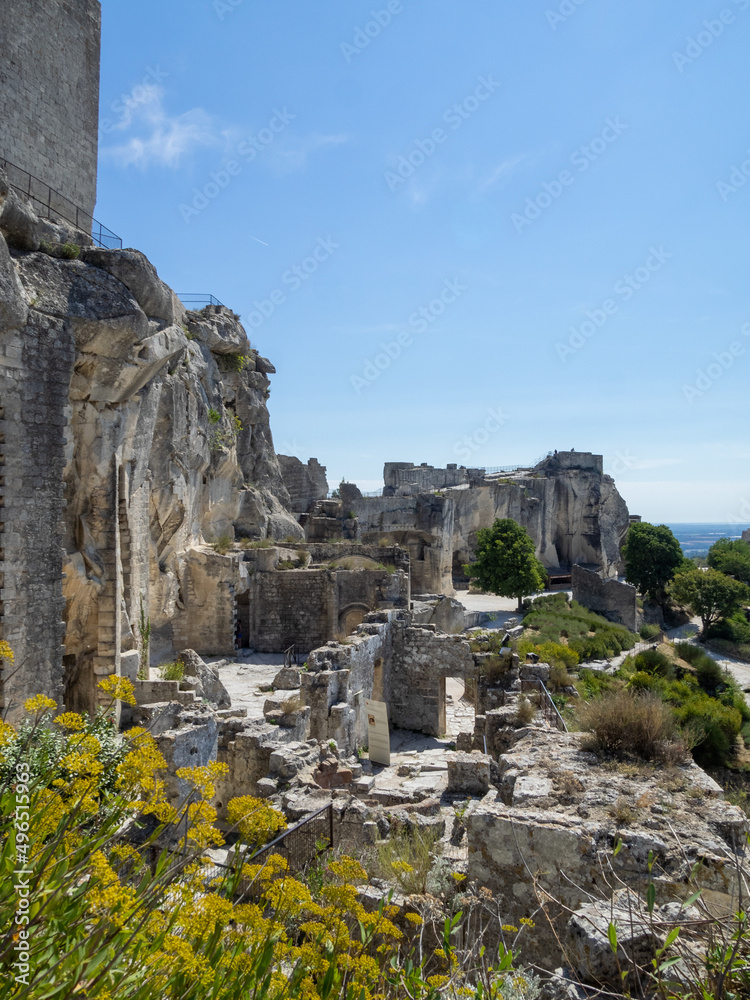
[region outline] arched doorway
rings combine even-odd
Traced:
[[[370,613],[371,609],[366,605],[362,604],[352,604],[343,609],[339,615],[339,626],[340,632],[346,636],[350,635],[362,622],[365,616]]]

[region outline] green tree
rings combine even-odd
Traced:
[[[623,550],[623,555],[626,565],[626,581],[637,587],[640,592],[656,601],[663,602],[667,586],[685,560],[679,542],[669,528],[665,525],[656,526],[646,522],[631,524]]]
[[[547,572],[541,561],[536,558],[534,544],[526,529],[511,519],[497,519],[491,528],[481,529],[477,532],[476,561],[465,567],[466,574],[484,590],[501,596],[518,598],[518,610],[522,610],[523,597],[543,590],[547,579]]]
[[[750,585],[750,543],[740,539],[732,540],[728,538],[719,539],[710,549],[707,558],[708,566]]]
[[[680,604],[689,608],[693,614],[701,618],[704,634],[712,624],[730,617],[739,610],[742,605],[750,600],[750,588],[743,583],[713,569],[704,570],[692,569],[676,575],[669,589],[673,598]]]

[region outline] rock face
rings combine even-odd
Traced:
[[[628,510],[611,477],[603,475],[601,457],[587,453],[567,452],[550,456],[533,469],[495,479],[488,478],[482,486],[448,491],[456,506],[453,543],[455,575],[462,575],[462,565],[472,561],[477,529],[490,526],[496,518],[511,518],[526,527],[535,543],[538,556],[548,569],[569,568],[576,564],[587,564],[598,567],[603,577],[616,577],[622,568],[620,549],[629,525]]]
[[[136,251],[82,250],[78,260],[11,248],[0,236],[0,463],[6,462],[0,486],[4,507],[0,539],[0,573],[4,572],[0,633],[16,651],[15,669],[0,676],[5,707],[13,718],[25,697],[42,690],[73,709],[93,709],[98,678],[121,670],[121,655],[142,649],[141,627],[150,628],[152,659],[167,657],[190,645],[195,629],[213,629],[218,654],[234,650],[235,594],[248,581],[239,556],[221,556],[209,544],[224,538],[301,538],[273,447],[267,408],[272,365],[251,349],[238,318],[223,306],[187,313],[147,259]],[[18,247],[34,245],[35,221],[14,211],[6,233]],[[0,212],[7,202],[0,183]]]
[[[535,543],[536,554],[548,569],[569,572],[573,565],[584,564],[596,569],[604,579],[617,577],[623,567],[620,550],[629,526],[629,512],[611,477],[603,474],[602,457],[588,453],[562,452],[552,454],[532,468],[509,473],[488,474],[482,469],[449,468],[441,469],[409,463],[386,463],[384,474],[385,486],[381,497],[364,497],[357,491],[350,501],[362,540],[373,543],[384,537],[410,550],[414,592],[453,594],[453,583],[467,583],[463,566],[473,561],[478,530],[491,526],[496,518],[511,518],[526,528]]]
[[[525,957],[551,969],[562,960],[559,944],[571,911],[593,900],[609,900],[613,883],[644,893],[649,876],[649,857],[653,862],[652,875],[659,905],[686,899],[695,888],[702,888],[704,904],[731,912],[736,903],[735,852],[742,853],[748,820],[742,811],[724,801],[721,788],[691,760],[674,767],[603,765],[594,755],[581,749],[581,734],[528,730],[499,761],[500,787],[471,805],[467,814],[470,877],[494,892],[511,924],[534,913],[543,902],[550,921],[538,916],[533,937],[526,940]],[[604,950],[594,946],[580,928],[571,932],[580,944],[578,952],[581,969],[588,968],[588,977],[607,979],[610,970]],[[620,840],[622,846],[615,856],[613,847]],[[639,933],[630,944],[640,947]]]

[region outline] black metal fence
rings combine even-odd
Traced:
[[[300,655],[297,649],[296,645],[292,645],[285,650],[284,651],[284,666],[285,668],[299,665]]]
[[[191,293],[177,293],[179,299],[189,310],[199,310],[209,305],[218,306],[223,306],[224,304],[214,296],[209,294]]]
[[[566,724],[559,712],[549,692],[543,682],[538,678],[521,679],[521,692],[534,691],[539,694],[539,709],[546,722],[563,733],[568,731]]]
[[[245,864],[262,865],[271,855],[276,854],[286,859],[290,872],[299,872],[305,869],[333,845],[333,804],[329,803],[288,829],[245,860]],[[231,870],[230,866],[218,863],[203,870],[204,877],[210,879],[223,877]]]
[[[40,217],[52,220],[59,219],[67,222],[84,232],[90,232],[93,240],[100,246],[107,249],[122,249],[122,239],[95,219],[92,215],[76,205],[67,198],[33,175],[0,156],[0,167],[6,172],[10,186],[18,193],[30,201],[34,209]]]

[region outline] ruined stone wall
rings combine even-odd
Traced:
[[[616,580],[603,580],[597,573],[575,565],[572,572],[572,597],[585,607],[604,616],[610,620],[624,625],[632,631],[636,631],[637,617],[637,597],[636,588],[626,583],[622,583]]]
[[[385,539],[408,550],[410,557],[412,589],[415,593],[452,593],[452,573],[454,510],[454,500],[423,493],[416,497],[363,497],[352,501],[353,510],[358,520],[360,538],[366,543],[377,543],[380,539]]]
[[[306,464],[296,457],[279,455],[278,459],[284,484],[290,496],[291,510],[297,513],[307,513],[316,500],[325,500],[328,495],[328,483],[326,477],[326,467],[320,465],[316,458],[310,458]]]
[[[10,644],[16,657],[13,666],[5,660],[0,676],[0,705],[8,721],[18,721],[25,697],[43,692],[63,704],[64,692],[61,666],[65,604],[62,591],[62,521],[64,516],[63,477],[67,397],[75,353],[73,337],[63,320],[27,306],[4,241],[0,236],[0,637]]]
[[[384,480],[386,491],[390,493],[402,491],[406,493],[426,492],[464,485],[469,483],[469,472],[464,466],[450,465],[443,469],[437,468],[424,464],[418,466],[408,463],[386,463],[384,469]]]
[[[250,644],[261,652],[282,652],[293,644],[306,651],[323,645],[336,636],[346,634],[369,613],[384,607],[409,608],[409,575],[399,571],[390,573],[386,570],[320,570],[300,569],[263,571],[259,568],[251,578],[249,588]]]
[[[448,636],[437,631],[435,624],[405,628],[400,648],[392,660],[390,679],[390,715],[392,725],[433,735],[443,735],[446,729],[445,706],[445,682],[448,677],[474,677],[477,670],[468,642],[459,636]]]
[[[96,199],[98,132],[100,31],[101,13],[99,0],[45,0],[41,2],[26,0],[4,0],[0,6],[0,91],[3,96],[3,112],[0,116],[0,155],[49,185],[89,215],[93,215]]]

